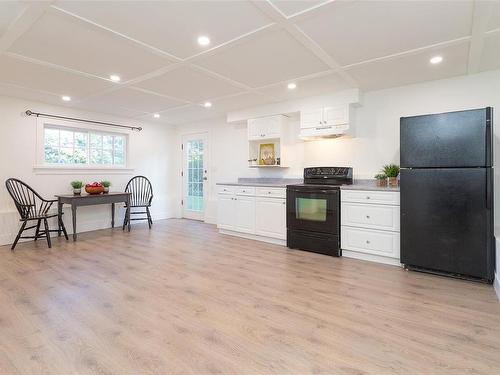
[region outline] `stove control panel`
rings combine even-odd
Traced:
[[[352,178],[352,171],[353,171],[351,167],[314,167],[310,168],[304,168],[304,179],[313,178]]]

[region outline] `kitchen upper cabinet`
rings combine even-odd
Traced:
[[[283,127],[286,122],[286,116],[282,115],[274,115],[276,116],[271,116],[254,119],[249,119],[247,124],[248,126],[248,140],[260,140],[281,138],[283,131]]]
[[[301,111],[300,136],[303,139],[328,138],[341,136],[351,132],[351,127],[349,123],[350,117],[350,107],[348,103],[344,105],[340,105],[327,107],[311,110],[307,110]]]
[[[322,125],[323,117],[323,108],[309,111],[305,111],[301,112],[301,128],[311,128],[315,127],[320,126]]]
[[[304,129],[319,127],[341,125],[346,125],[349,121],[349,104],[336,106],[326,107],[318,109],[305,111],[301,111],[301,128]]]
[[[286,239],[286,199],[277,198],[257,197],[255,207],[256,221],[256,234],[281,239]]]
[[[248,233],[255,233],[255,197],[249,196],[237,195],[234,199],[235,204],[234,209],[235,213],[234,230],[241,232]]]
[[[343,105],[341,106],[327,107],[323,109],[323,125],[344,125],[349,123],[349,105]]]

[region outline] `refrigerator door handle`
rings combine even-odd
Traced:
[[[486,202],[486,209],[490,210],[492,205],[491,204],[493,199],[492,194],[492,183],[493,185],[492,176],[492,168],[487,168],[486,171],[486,198],[485,196]]]

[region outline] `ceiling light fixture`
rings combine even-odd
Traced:
[[[206,36],[199,36],[197,40],[198,44],[202,46],[206,46],[210,44],[210,39]]]
[[[296,83],[289,83],[287,86],[289,90],[292,90],[296,88],[297,87]]]
[[[160,115],[157,113],[156,113],[152,116],[155,118],[160,118]]]
[[[435,56],[431,58],[430,61],[431,64],[438,64],[442,62],[443,61],[443,57],[441,56]]]
[[[207,101],[208,102],[206,102],[202,105],[206,108],[208,108],[212,107],[212,103]]]
[[[71,97],[69,96],[63,95],[61,98],[62,100],[67,102],[71,101]]]
[[[119,82],[121,80],[120,76],[116,75],[110,75],[110,77],[109,77],[111,81],[115,82]]]

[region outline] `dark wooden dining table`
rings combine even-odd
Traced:
[[[115,204],[123,202],[129,205],[130,201],[130,193],[124,192],[111,192],[104,194],[86,194],[76,195],[72,194],[64,195],[54,195],[58,200],[58,209],[59,217],[61,217],[64,203],[71,206],[72,214],[73,236],[73,240],[77,241],[76,220],[77,207],[81,206],[85,206],[107,204],[111,204],[111,226],[113,229],[115,222]],[[126,211],[128,225],[127,226],[128,231],[130,231],[130,210]],[[58,230],[58,236],[62,235],[60,226]]]

